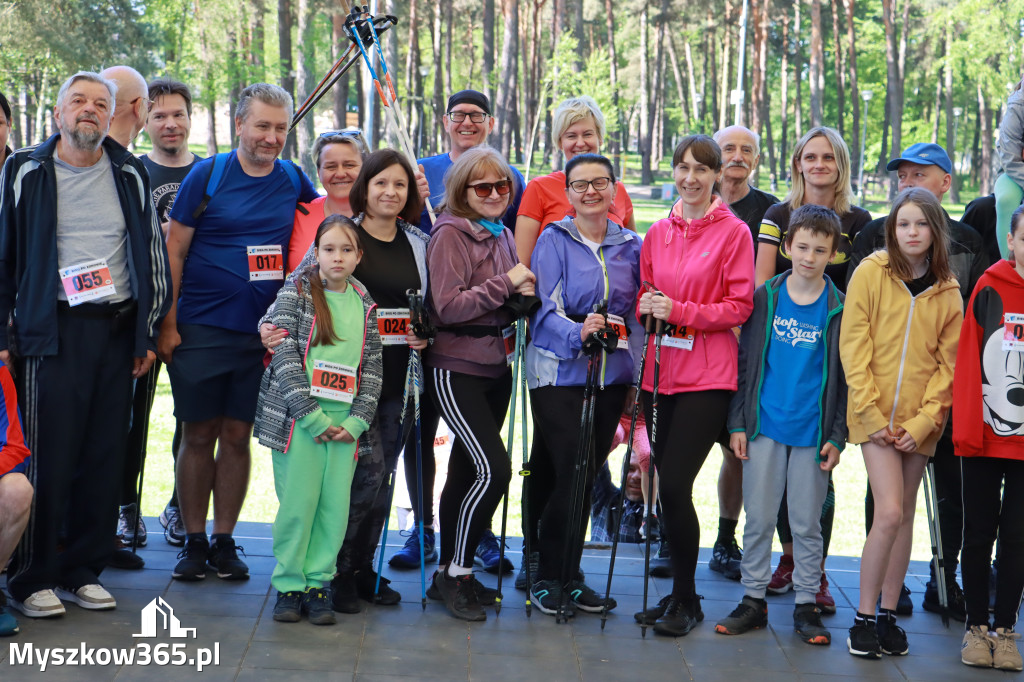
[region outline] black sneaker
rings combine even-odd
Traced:
[[[766,627],[768,622],[767,615],[767,602],[763,599],[759,599],[748,596],[744,596],[738,606],[725,618],[719,621],[715,627],[715,631],[720,634],[731,635],[737,635],[745,633],[751,630]]]
[[[740,566],[743,556],[742,551],[734,538],[730,538],[729,542],[724,543],[717,540],[713,547],[713,556],[709,563],[709,568],[724,575],[727,579],[739,581],[741,577]]]
[[[145,562],[143,558],[129,548],[124,546],[123,541],[120,537],[114,537],[114,544],[115,548],[108,560],[108,567],[123,570],[142,570],[145,566]]]
[[[509,573],[514,570],[514,566],[510,559],[506,556],[502,557],[498,539],[490,529],[485,529],[476,549],[475,554],[475,560],[481,564],[485,571],[496,575],[499,571],[499,564],[502,573]]]
[[[220,537],[210,548],[207,564],[216,571],[219,578],[226,580],[249,580],[249,567],[239,558],[237,552],[241,552],[244,557],[244,549],[236,544],[231,537]]]
[[[516,577],[514,585],[515,589],[524,591],[528,588],[527,575],[527,562],[523,561]],[[530,553],[529,560],[529,566],[530,580],[536,580],[539,570],[539,565],[540,557],[539,552],[534,551]]]
[[[389,587],[390,580],[381,576],[379,583],[379,588],[377,588],[377,573],[368,566],[355,572],[354,579],[359,597],[368,602],[380,605],[390,606],[397,605],[401,600],[401,594],[395,590]]]
[[[182,551],[176,556],[179,560],[172,572],[172,578],[184,581],[196,581],[204,579],[207,561],[210,551],[209,541],[204,537],[200,539],[189,539]]]
[[[302,600],[302,610],[307,616],[310,623],[317,625],[331,625],[337,622],[332,605],[331,588],[307,588]]]
[[[821,612],[817,605],[812,603],[797,604],[794,610],[794,629],[804,642],[816,645],[831,645],[831,636],[829,630],[824,627],[821,618]]]
[[[637,623],[651,625],[664,614],[671,600],[671,595],[667,595],[660,600],[655,606],[649,607],[644,611],[634,612],[634,619]]]
[[[286,592],[278,592],[277,600],[273,612],[273,620],[281,622],[298,622],[301,618],[301,614],[304,598],[303,592],[297,591],[290,591]]]
[[[500,593],[495,589],[487,587],[476,578],[474,573],[473,578],[473,587],[477,595],[478,601],[482,607],[493,606],[498,600]],[[443,600],[443,597],[438,587],[437,582],[441,571],[435,571],[426,592],[426,596],[430,599],[435,600]]]
[[[343,613],[350,614],[359,614],[362,610],[362,606],[354,576],[338,574],[331,582],[331,598],[333,610]]]
[[[473,586],[473,578],[472,573],[455,577],[448,576],[447,571],[438,572],[435,583],[448,609],[453,616],[460,619],[470,621],[485,621],[487,616],[480,604]]]
[[[855,656],[872,659],[880,659],[882,654],[877,629],[876,622],[869,620],[856,622],[849,630],[847,643],[849,652]]]
[[[532,603],[543,613],[553,616],[557,615],[559,606],[563,599],[563,589],[557,580],[540,580],[534,583],[530,594]],[[566,599],[562,615],[567,618],[575,615],[575,609],[570,599]]]
[[[913,611],[913,603],[911,597],[911,590],[904,584],[903,584],[899,595],[895,613],[903,616],[912,615]],[[882,607],[881,600],[881,596],[880,594],[877,603],[877,607],[880,611]]]
[[[890,619],[883,615],[877,619],[877,629],[879,645],[882,652],[888,655],[905,655],[909,652],[909,647],[905,631],[897,625],[895,619]]]
[[[963,593],[959,585],[953,580],[947,582],[947,612],[950,617],[960,622],[966,622],[966,605]],[[942,614],[943,608],[939,601],[937,586],[934,581],[929,581],[926,585],[922,606],[925,611]]]
[[[654,632],[661,635],[675,637],[685,636],[700,622],[705,618],[699,602],[703,597],[698,595],[680,600],[671,599],[662,617],[656,620],[653,626]]]
[[[588,586],[581,580],[574,580],[569,583],[569,594],[571,602],[580,610],[590,613],[600,613],[604,612],[606,600],[594,590]],[[616,600],[609,596],[607,600],[607,610],[613,610],[617,605]]]
[[[641,539],[645,541],[648,534],[650,534],[652,543],[658,543],[662,536],[661,532],[660,521],[656,515],[648,515],[643,522],[638,532]]]

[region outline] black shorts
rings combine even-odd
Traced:
[[[249,423],[254,422],[261,379],[264,371],[263,359],[265,352],[258,333],[244,333],[211,326],[182,324],[177,327],[182,341],[172,355],[172,361],[167,367],[172,389],[175,417],[184,422],[200,422],[223,416]]]

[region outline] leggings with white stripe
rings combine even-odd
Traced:
[[[441,415],[455,436],[449,461],[447,479],[440,497],[441,550],[439,564],[453,563],[468,568],[473,566],[475,550],[501,499],[507,490],[511,476],[510,462],[500,432],[505,419],[512,388],[511,372],[507,371],[497,378],[488,378],[433,368],[433,398]]]

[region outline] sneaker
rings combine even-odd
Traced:
[[[607,600],[587,585],[581,580],[575,580],[569,582],[569,594],[571,602],[580,610],[590,613],[603,613],[605,609],[605,605],[607,602],[607,610],[613,610],[617,605],[616,600],[609,596]]]
[[[360,570],[357,570],[353,576],[358,596],[365,601],[379,605],[392,606],[401,602],[401,593],[389,587],[390,580],[381,575],[378,588],[377,581],[378,574],[371,567],[367,566]]]
[[[558,614],[558,610],[563,601],[563,589],[557,580],[540,580],[534,583],[530,593],[532,604],[538,608],[542,613],[553,616]],[[575,616],[575,608],[571,599],[565,599],[562,616],[566,618]]]
[[[301,618],[301,614],[303,602],[303,592],[297,591],[289,591],[283,593],[279,591],[273,611],[273,620],[280,622],[298,622]]]
[[[824,626],[821,619],[821,611],[817,604],[797,604],[794,610],[794,629],[805,643],[817,645],[831,645],[831,633]]]
[[[204,579],[207,560],[210,552],[210,546],[208,541],[205,537],[201,539],[189,540],[177,556],[179,560],[172,572],[172,578],[185,581],[195,581]]]
[[[657,620],[663,616],[671,600],[671,595],[666,595],[654,606],[648,608],[644,611],[634,612],[634,619],[637,623],[651,625]]]
[[[989,668],[993,667],[993,650],[997,641],[989,635],[988,625],[977,625],[969,627],[963,637],[961,649],[961,660],[965,665]]]
[[[821,577],[819,590],[815,596],[815,603],[823,614],[836,614],[836,603],[829,589],[829,583],[823,570]]]
[[[355,578],[353,575],[346,575],[338,574],[331,582],[331,598],[333,610],[343,613],[350,614],[359,614],[362,610],[362,605],[360,600]]]
[[[875,621],[863,620],[855,623],[849,630],[847,643],[850,654],[865,658],[880,659],[882,652],[880,646],[877,628]]]
[[[327,588],[308,588],[302,597],[301,604],[301,611],[307,615],[309,622],[315,625],[331,625],[336,624],[337,620],[332,607],[331,590]]]
[[[913,603],[911,597],[912,591],[904,584],[903,584],[899,595],[895,613],[903,616],[912,615],[913,611]],[[881,601],[881,596],[880,594],[876,605],[879,610],[882,608]]]
[[[895,655],[902,656],[908,653],[909,647],[905,631],[901,627],[897,625],[895,618],[888,618],[883,615],[877,619],[877,628],[879,644],[881,651],[888,655]]]
[[[145,565],[144,559],[130,549],[123,546],[121,537],[115,536],[115,548],[110,557],[107,564],[108,567],[123,570],[141,570]]]
[[[5,606],[0,606],[0,636],[10,636],[16,634],[21,630],[12,608]],[[0,603],[4,600],[0,597]]]
[[[27,616],[33,618],[42,618],[59,616],[65,614],[65,608],[52,589],[43,589],[32,594],[22,602],[12,599],[9,605]]]
[[[792,555],[786,554],[782,554],[778,564],[766,589],[769,594],[783,594],[790,590],[793,586],[792,577],[794,566]]]
[[[173,546],[183,546],[187,535],[185,529],[179,508],[171,505],[167,505],[158,518],[159,523],[164,529],[164,536],[167,543]]]
[[[961,622],[966,622],[966,605],[964,596],[961,588],[955,581],[947,582],[947,605],[946,612],[949,617]],[[939,601],[937,586],[934,581],[929,581],[926,585],[922,606],[925,611],[942,614],[944,609]]]
[[[142,547],[147,544],[147,531],[140,512],[137,516],[137,506],[134,502],[129,504],[120,506],[117,530],[117,535],[122,538],[126,545],[131,546],[137,535],[137,546]],[[131,530],[134,522],[135,530]]]
[[[225,580],[249,580],[249,570],[247,565],[238,558],[237,552],[242,552],[244,557],[244,548],[235,544],[232,537],[220,537],[210,548],[207,564],[217,572],[218,577]]]
[[[448,610],[456,618],[468,621],[483,621],[487,618],[486,614],[480,604],[473,586],[473,577],[471,573],[454,577],[449,576],[446,571],[437,573],[436,584]]]
[[[647,516],[640,526],[639,535],[642,540],[646,541],[648,532],[651,537],[651,542],[656,543],[660,541],[661,537],[660,521],[657,516],[652,514]]]
[[[518,590],[524,591],[528,588],[527,571],[527,562],[529,565],[529,570],[530,580],[535,580],[538,574],[540,557],[539,552],[534,551],[530,553],[528,562],[524,561],[521,565],[515,580],[514,587]]]
[[[674,578],[674,572],[671,562],[671,550],[670,545],[667,539],[663,537],[659,547],[659,550],[656,558],[651,561],[650,576],[657,578]]]
[[[92,610],[110,610],[116,608],[116,599],[104,588],[98,584],[87,584],[75,590],[60,588],[56,588],[56,595],[60,600],[72,602],[85,609]]]
[[[767,604],[765,600],[744,596],[740,603],[728,616],[717,623],[714,630],[719,634],[732,635],[737,635],[745,633],[753,629],[764,628],[767,624]]]
[[[490,529],[485,529],[480,541],[475,551],[476,558],[482,565],[485,571],[494,574],[499,573],[499,562],[501,566],[500,569],[502,573],[511,573],[514,569],[514,564],[506,557],[502,557],[498,539]]]
[[[388,561],[388,565],[394,568],[405,569],[414,569],[420,567],[420,545],[418,528],[414,528],[402,548],[395,553]],[[433,563],[437,561],[439,556],[436,546],[434,529],[430,527],[424,527],[423,555],[425,563]]]
[[[1022,671],[1022,657],[1014,640],[1021,639],[1021,634],[1014,632],[1012,628],[1000,628],[995,628],[996,640],[994,644],[993,659],[993,667],[1001,670]]]
[[[661,635],[675,637],[685,636],[705,617],[700,606],[700,600],[704,597],[697,595],[687,599],[679,600],[671,599],[662,617],[656,620],[653,626],[654,632]]]
[[[716,541],[713,547],[713,556],[709,563],[709,568],[724,575],[727,579],[739,581],[741,577],[740,567],[743,555],[741,549],[734,538],[730,538],[727,542]]]
[[[478,580],[474,573],[473,578],[473,587],[477,595],[478,601],[482,607],[492,606],[497,603],[501,595],[497,590],[486,586]],[[437,585],[438,577],[442,571],[435,571],[426,592],[426,596],[430,599],[435,600],[443,600],[443,597]]]

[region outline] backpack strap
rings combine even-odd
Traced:
[[[194,221],[198,220],[206,210],[213,196],[223,180],[231,152],[226,152],[215,155],[207,181],[203,198],[194,211],[192,217]]]

